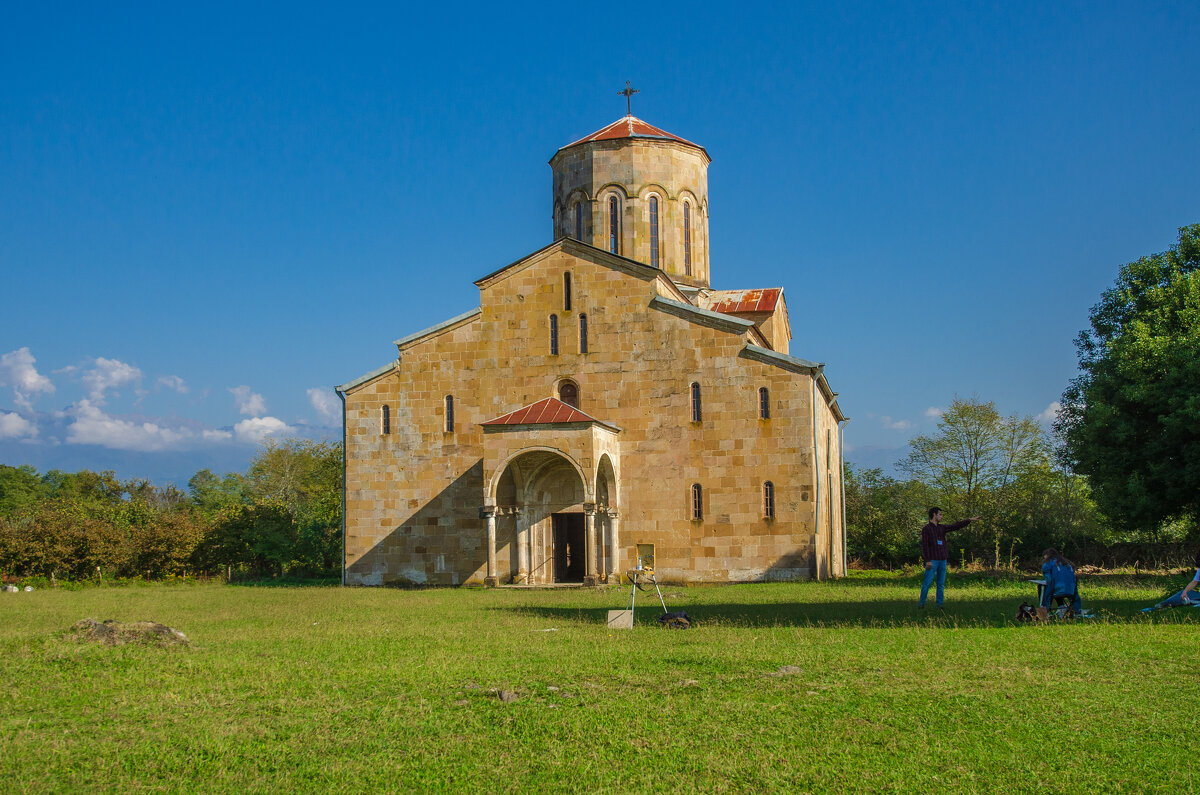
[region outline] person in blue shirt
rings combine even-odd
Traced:
[[[1082,605],[1078,590],[1078,583],[1073,565],[1054,548],[1047,548],[1043,554],[1042,574],[1047,583],[1043,589],[1041,607],[1048,609],[1052,600],[1057,599],[1060,604],[1070,599],[1072,612],[1076,615],[1082,614]]]
[[[1185,605],[1190,604],[1196,600],[1190,596],[1200,585],[1200,551],[1198,551],[1195,557],[1194,562],[1197,567],[1195,575],[1181,593],[1181,602]],[[1200,593],[1195,594],[1200,598]]]

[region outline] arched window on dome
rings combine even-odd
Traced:
[[[575,239],[582,241],[583,239],[583,224],[582,203],[576,202],[574,206],[574,219]]]
[[[659,201],[657,196],[651,196],[649,200],[650,228],[650,263],[652,267],[659,268]]]
[[[685,202],[683,207],[684,211],[684,274],[690,276],[692,273],[692,241],[691,224],[691,207],[689,203]]]
[[[579,408],[579,395],[578,386],[574,383],[570,381],[564,381],[559,388],[559,400],[564,403],[575,408]]]
[[[619,202],[617,197],[614,195],[609,197],[609,249],[611,253],[620,254],[620,245]]]
[[[549,318],[549,351],[551,355],[558,355],[559,351],[558,340],[558,319],[556,314],[551,314]]]
[[[563,307],[564,311],[570,311],[572,307],[572,281],[570,272],[564,272],[563,277]]]

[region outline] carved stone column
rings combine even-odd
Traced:
[[[615,574],[619,578],[622,572],[619,556],[620,551],[619,532],[619,519],[617,509],[608,508],[607,513],[609,528],[609,540],[608,573],[611,575]]]
[[[585,525],[585,556],[586,566],[583,584],[587,586],[594,586],[598,584],[596,561],[596,540],[595,527],[596,509],[594,503],[584,503]]]
[[[496,513],[494,508],[486,507],[481,511],[486,520],[487,536],[487,569],[487,573],[484,581],[485,587],[495,587],[499,584],[496,573]]]
[[[521,507],[515,507],[514,510],[516,529],[516,541],[518,564],[517,581],[522,582],[528,582],[531,556],[529,542],[530,532],[527,521],[527,516]]]

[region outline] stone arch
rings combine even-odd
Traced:
[[[568,463],[575,471],[584,489],[584,502],[593,502],[591,480],[577,461],[569,455],[558,449],[546,446],[530,446],[517,451],[508,456],[493,472],[488,482],[485,497],[485,505],[496,505],[497,491],[501,478],[513,463],[525,456],[540,453],[559,458]],[[514,480],[518,497],[532,485],[531,473],[524,467],[517,467],[513,473]],[[545,466],[547,462],[543,462],[533,468],[539,470]]]

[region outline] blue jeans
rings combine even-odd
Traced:
[[[938,607],[942,607],[944,600],[944,586],[947,568],[947,561],[943,560],[928,561],[929,567],[924,574],[924,579],[920,596],[919,605],[924,606],[931,585],[936,575],[937,584],[936,591],[936,603]]]

